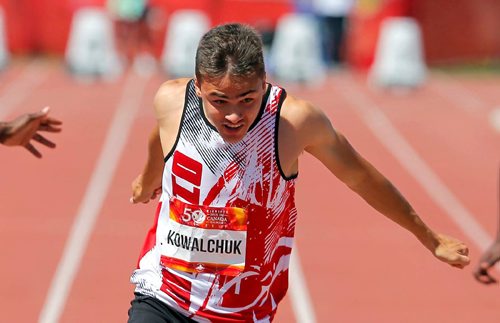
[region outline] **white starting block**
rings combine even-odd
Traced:
[[[195,57],[198,44],[203,35],[210,29],[210,22],[206,14],[201,11],[195,10],[177,10],[171,16],[169,25],[162,54],[161,63],[164,70],[172,77],[192,77],[195,72]]]
[[[8,50],[6,33],[5,22],[4,16],[5,17],[3,9],[0,6],[0,69],[4,68],[7,64],[10,56]]]
[[[323,81],[326,71],[321,55],[321,44],[319,27],[316,20],[312,16],[305,14],[287,14],[279,19],[270,53],[271,70],[273,71],[277,78],[284,81],[314,83]]]
[[[113,24],[106,11],[101,8],[88,7],[79,10],[74,14],[71,26],[70,34],[65,54],[66,62],[71,72],[79,76],[113,78],[118,76],[123,72],[123,67],[119,59],[115,46],[114,31]]]
[[[397,17],[395,18],[388,18],[384,20],[381,26],[381,30],[375,54],[375,59],[369,74],[369,82],[381,87],[415,87],[421,85],[425,80],[427,68],[423,56],[423,50],[420,27],[415,19],[404,17]]]

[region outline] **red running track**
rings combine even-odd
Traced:
[[[500,159],[500,135],[489,125],[488,114],[500,105],[499,76],[447,75],[433,73],[423,88],[407,94],[385,93],[367,88],[364,75],[338,72],[329,76],[326,83],[315,88],[286,85],[288,93],[310,100],[325,110],[334,124],[362,154],[393,181],[427,223],[438,231],[459,237],[469,244],[473,264],[462,271],[438,262],[409,234],[375,212],[331,175],[318,162],[306,155],[301,162],[297,194],[299,214],[296,237],[306,291],[298,292],[309,296],[317,322],[364,322],[497,323],[500,318],[499,285],[486,287],[473,280],[471,272],[485,243],[494,236],[497,225],[496,181]],[[58,143],[56,151],[41,148],[44,158],[38,161],[22,149],[1,147],[0,230],[2,292],[0,298],[3,322],[37,322],[44,308],[55,308],[60,322],[125,322],[133,288],[128,281],[146,233],[153,220],[154,205],[129,205],[130,183],[141,169],[145,158],[147,136],[154,122],[151,106],[154,93],[166,76],[160,74],[147,78],[129,74],[114,82],[84,83],[71,79],[58,62],[15,61],[0,77],[0,118],[4,119],[48,105],[52,106],[52,115],[65,121],[62,134],[46,136]],[[59,306],[46,305],[71,236],[81,237],[68,254],[76,266],[64,293],[58,288]],[[279,308],[276,322],[294,322],[305,304],[294,305],[290,292]],[[88,230],[71,231],[78,218],[85,218]],[[292,280],[290,290],[301,282]],[[115,121],[122,127],[110,129]],[[126,111],[129,121],[119,111]]]

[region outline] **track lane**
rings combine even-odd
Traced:
[[[6,247],[0,273],[4,277],[9,277],[4,286],[10,293],[4,293],[1,299],[3,320],[7,322],[36,322],[71,223],[77,204],[81,197],[95,158],[111,112],[108,106],[100,104],[105,96],[114,101],[114,96],[99,84],[84,86],[74,83],[61,66],[48,63],[49,75],[41,85],[27,94],[28,96],[13,113],[37,110],[41,106],[48,105],[52,107],[52,115],[64,121],[63,132],[59,134],[48,134],[47,137],[54,140],[58,146],[55,151],[39,148],[44,156],[42,160],[34,158],[21,148],[11,148],[7,151],[2,148],[2,184],[0,188],[2,198],[1,227],[0,244]]]
[[[298,191],[300,206],[303,202],[308,213],[299,210],[298,243],[303,251],[303,262],[318,316],[318,322],[339,321],[362,322],[469,322],[480,317],[487,322],[495,322],[498,305],[494,292],[476,283],[467,270],[459,271],[440,264],[408,234],[398,229],[367,207],[343,187],[336,183],[329,186],[322,183],[318,178],[331,178],[327,171],[314,161],[302,163],[302,188],[315,187],[314,192]],[[314,97],[328,111],[333,121],[348,137],[355,146],[399,187],[427,222],[437,229],[459,237],[464,235],[432,201],[415,181],[373,137],[363,124],[361,117],[353,112],[348,102],[342,99],[341,84],[347,80],[339,75],[324,88],[322,98]],[[360,95],[368,93],[362,77],[358,81]],[[411,117],[412,110],[399,105],[399,110]],[[325,201],[333,201],[332,196],[325,192],[332,192],[339,204],[330,205]],[[454,161],[450,167],[466,170],[463,165]],[[320,218],[320,224],[311,219],[303,220],[310,214]],[[476,255],[480,252],[473,245],[470,250]],[[331,283],[318,277],[329,277]],[[321,249],[335,248],[330,252]],[[406,131],[412,131],[412,127],[406,127]],[[435,119],[445,123],[446,119]],[[459,309],[449,312],[448,308]],[[314,175],[315,180],[306,177]],[[417,141],[423,139],[416,135]],[[314,170],[311,175],[305,173]],[[331,252],[331,257],[324,257]]]
[[[133,297],[133,287],[129,282],[130,275],[135,267],[144,238],[154,219],[154,211],[157,203],[134,205],[129,203],[131,181],[141,172],[147,153],[147,139],[154,122],[154,117],[152,113],[152,99],[163,79],[158,74],[153,80],[149,81],[143,95],[123,153],[103,202],[102,207],[96,218],[96,223],[83,257],[78,273],[74,281],[68,301],[61,318],[61,322],[73,322],[79,318],[81,313],[92,307],[92,312],[87,314],[87,318],[91,321],[116,322],[125,322],[130,301]]]
[[[297,198],[299,213],[296,239],[318,322],[442,322],[467,323],[476,321],[497,323],[499,303],[497,290],[477,284],[470,275],[471,268],[461,271],[441,265],[411,236],[373,211],[327,172],[325,168],[307,155],[301,161]],[[44,160],[36,160],[21,149],[0,149],[4,163],[0,193],[2,201],[0,244],[7,246],[0,272],[7,280],[5,287],[8,292],[0,300],[5,306],[4,316],[7,321],[35,322],[75,214],[82,197],[124,83],[83,85],[72,81],[59,66],[55,70],[12,114],[23,108],[31,111],[45,105],[52,105],[52,115],[65,121],[62,134],[49,135],[58,145],[56,152],[41,148]],[[496,227],[495,191],[498,160],[498,137],[482,124],[483,117],[469,117],[445,97],[437,95],[434,88],[410,98],[380,96],[365,87],[362,76],[354,76],[360,91],[382,107],[384,112],[450,188],[491,235]],[[73,286],[61,322],[72,322],[83,317],[98,318],[107,322],[124,321],[134,287],[127,282],[145,235],[153,220],[154,205],[128,205],[130,182],[140,169],[146,152],[145,141],[153,120],[147,101],[133,125],[134,137],[128,139],[126,156],[121,160]],[[357,149],[393,180],[428,223],[440,230],[461,237],[463,233],[443,212],[368,130],[362,119],[342,96],[340,82],[345,82],[345,75],[335,74],[323,88],[315,89],[287,86],[288,92],[311,100],[326,110],[335,125],[346,134]],[[494,83],[460,79],[454,80],[488,105],[496,103]],[[280,306],[275,322],[294,322],[289,294]],[[462,145],[457,147],[447,136],[455,133]],[[151,96],[161,80],[161,75],[149,89]],[[471,246],[474,262],[481,251]],[[451,113],[457,120],[449,122],[446,116]],[[433,77],[429,84],[442,81]]]

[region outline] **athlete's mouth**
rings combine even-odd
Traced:
[[[240,128],[244,125],[242,124],[235,124],[237,125],[229,124],[224,124],[224,127],[228,128],[232,130],[235,130]]]

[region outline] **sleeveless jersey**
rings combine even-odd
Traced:
[[[174,146],[165,159],[161,198],[157,209],[155,222],[148,234],[136,269],[132,275],[131,282],[136,284],[136,292],[155,297],[186,316],[200,322],[270,322],[273,318],[278,304],[285,295],[288,285],[288,271],[297,214],[294,199],[296,175],[287,178],[280,167],[277,144],[280,109],[286,93],[283,89],[269,84],[257,118],[241,141],[234,143],[226,143],[204,115],[201,98],[196,96],[193,79],[187,83],[185,101],[179,130]]]

